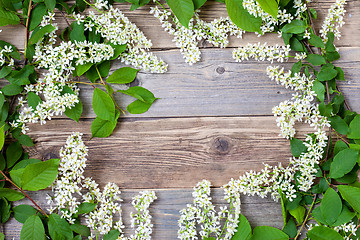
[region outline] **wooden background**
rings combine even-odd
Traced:
[[[64,117],[59,117],[42,126],[38,124],[31,126],[29,133],[36,143],[35,147],[29,149],[31,157],[46,159],[57,157],[60,147],[64,145],[66,138],[74,131],[83,132],[89,151],[87,166],[85,175],[93,177],[102,187],[109,181],[119,185],[123,191],[125,222],[129,221],[128,214],[132,209],[130,203],[132,197],[142,189],[154,189],[159,199],[151,206],[154,226],[153,239],[177,239],[178,211],[192,201],[191,192],[196,183],[204,179],[210,180],[214,186],[213,199],[216,204],[224,204],[221,186],[249,170],[261,170],[263,161],[274,165],[278,162],[287,163],[290,156],[289,142],[278,136],[279,130],[271,113],[272,107],[291,97],[291,92],[277,85],[266,76],[265,68],[270,64],[251,61],[236,64],[231,55],[233,48],[251,43],[264,42],[271,44],[282,43],[276,35],[270,34],[260,38],[251,33],[245,35],[243,39],[232,39],[228,49],[218,49],[201,42],[202,61],[192,66],[186,65],[180,53],[172,41],[172,37],[163,31],[157,19],[150,15],[148,5],[132,12],[128,11],[129,5],[118,4],[128,18],[137,25],[153,43],[152,51],[169,63],[169,71],[165,74],[152,74],[141,72],[133,84],[149,88],[159,99],[147,113],[140,115],[127,115],[121,118],[114,134],[107,139],[90,139],[90,124],[95,115],[91,110],[92,87],[82,86],[81,97],[85,107],[82,119],[77,123]],[[343,37],[336,43],[340,50],[341,58],[336,64],[344,69],[346,80],[340,83],[340,87],[353,110],[360,112],[360,0],[349,0],[346,8],[345,25],[342,29]],[[251,198],[244,196],[242,208],[252,226],[267,225],[282,228],[281,206],[270,199]],[[20,25],[3,28],[0,39],[14,43],[19,49],[23,49],[24,41],[24,29]],[[201,15],[203,19],[209,21],[219,16],[226,16],[225,5],[209,1],[202,9]],[[311,6],[319,11],[319,19],[315,21],[318,29],[329,7],[334,1],[323,0],[311,2]],[[3,227],[8,239],[18,239],[21,225],[14,219]],[[46,208],[45,191],[31,194],[40,205]],[[301,138],[312,129],[306,126],[300,126],[297,137]],[[118,99],[124,107],[133,99],[119,97]],[[60,27],[64,27],[65,23],[60,14],[56,14]],[[111,70],[115,70],[122,65],[116,62]],[[284,63],[283,66],[290,70],[291,63]]]

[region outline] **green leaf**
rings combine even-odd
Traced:
[[[360,188],[344,185],[340,185],[339,184],[338,189],[345,201],[347,201],[350,205],[356,212],[360,213]]]
[[[0,129],[0,149],[1,151],[3,147],[5,142],[5,135],[4,130],[5,124],[1,126]]]
[[[79,76],[83,75],[86,72],[93,66],[93,63],[86,63],[82,65],[78,65],[75,67],[76,71],[76,75]]]
[[[304,145],[303,141],[300,140],[295,138],[293,138],[290,140],[291,152],[294,157],[298,157],[303,153],[307,151],[307,147]]]
[[[290,44],[291,49],[295,51],[301,52],[305,52],[305,47],[302,42],[298,41],[300,40],[294,36],[292,37],[291,37],[289,42]]]
[[[292,217],[286,224],[283,229],[284,232],[291,238],[295,238],[295,237],[297,234],[297,228],[294,220],[293,219]]]
[[[309,8],[310,13],[313,18],[316,19],[317,19],[317,13],[315,9],[311,8]]]
[[[57,159],[51,159],[47,161],[31,164],[25,167],[22,177],[22,186],[24,190],[32,191],[36,191],[47,188],[51,183],[52,184],[56,177],[58,172],[59,161],[61,160]]]
[[[316,94],[319,101],[324,102],[325,96],[325,87],[320,81],[316,80],[313,82],[313,86],[312,89]]]
[[[14,142],[10,144],[6,150],[7,167],[9,168],[13,166],[20,158],[22,156],[23,150],[21,146],[18,142]]]
[[[41,98],[36,94],[33,92],[29,92],[27,97],[28,105],[32,107],[33,109],[34,110],[35,110],[38,104],[42,102]]]
[[[307,236],[312,240],[342,240],[344,239],[339,233],[332,229],[322,226],[316,226],[308,232],[307,231]]]
[[[103,236],[103,240],[114,240],[119,239],[117,238],[121,235],[120,234],[119,230],[115,229],[117,230],[112,230],[108,232],[108,233]]]
[[[348,138],[355,139],[360,139],[360,114],[357,114],[354,119],[350,122],[349,127],[349,129]]]
[[[30,17],[30,19],[29,30],[32,31],[41,23],[43,16],[47,13],[47,9],[44,3],[38,3],[33,9],[31,12]]]
[[[0,217],[1,223],[5,223],[9,220],[11,213],[11,206],[5,198],[0,198]]]
[[[303,222],[305,215],[305,209],[303,206],[299,206],[295,209],[288,212],[295,218],[299,225],[300,224]]]
[[[45,0],[46,7],[50,10],[54,10],[56,4],[56,0]]]
[[[279,229],[268,226],[257,226],[259,227],[255,227],[253,231],[253,236],[252,240],[289,240],[289,236],[280,230]]]
[[[326,61],[324,57],[318,54],[309,54],[307,57],[307,61],[313,65],[315,66],[319,66],[327,63],[326,62]]]
[[[0,5],[0,26],[12,25],[16,25],[20,23],[20,20],[18,16],[14,13],[10,11],[3,9]]]
[[[187,28],[188,28],[189,22],[192,17],[193,17],[194,13],[194,5],[192,0],[166,0],[167,3],[174,14],[181,24]]]
[[[327,34],[328,40],[325,45],[325,51],[328,52],[335,52],[336,50],[336,48],[333,43],[334,41],[334,33],[330,31],[329,30],[328,36]]]
[[[79,205],[77,210],[77,214],[84,214],[88,213],[92,211],[96,208],[97,204],[96,203],[84,202]]]
[[[324,43],[320,37],[312,33],[310,35],[309,43],[314,46],[320,48],[325,48],[325,47]]]
[[[327,52],[325,55],[326,59],[330,62],[337,60],[340,58],[340,54],[336,51],[332,52]]]
[[[110,136],[112,132],[113,132],[116,126],[117,122],[102,119],[98,117],[94,119],[91,125],[91,129],[92,137],[96,137],[103,138]]]
[[[153,94],[153,93],[143,87],[135,86],[136,87],[131,87],[127,90],[119,90],[116,92],[120,92],[134,97],[143,102],[147,103],[152,104],[156,99]]]
[[[14,216],[17,221],[21,223],[25,223],[25,222],[30,216],[35,215],[38,211],[30,205],[22,204],[23,205],[19,205],[13,208]]]
[[[106,77],[108,76],[111,64],[111,62],[109,61],[105,61],[103,62],[98,65],[95,66],[98,68],[101,78],[102,77]]]
[[[7,188],[0,188],[0,198],[4,197],[9,201],[17,201],[23,199],[25,197],[22,193],[17,191],[13,189]]]
[[[333,66],[329,66],[331,67],[322,67],[321,71],[318,73],[317,78],[320,81],[326,81],[334,79],[337,75],[338,74],[337,70],[335,70]]]
[[[227,11],[230,18],[233,23],[243,30],[249,32],[256,32],[261,33],[261,29],[260,29],[262,22],[261,18],[259,17],[255,17],[248,12],[243,6],[243,0],[226,0],[225,2]]]
[[[125,67],[118,69],[111,74],[106,80],[107,84],[108,83],[126,84],[135,80],[137,73],[140,70],[129,67]]]
[[[140,100],[136,100],[127,106],[127,111],[132,114],[141,114],[145,112],[150,108],[152,104],[144,102]]]
[[[35,215],[31,215],[33,216],[28,217],[24,223],[21,230],[20,237],[21,240],[45,240],[45,230],[42,222],[39,216]]]
[[[111,45],[111,46],[114,50],[114,54],[112,58],[110,58],[110,60],[114,60],[118,58],[122,52],[123,53],[126,50],[127,46],[126,44],[120,45],[109,44]]]
[[[340,214],[342,210],[342,204],[341,200],[339,196],[334,189],[330,188],[328,188],[328,189],[324,195],[322,200],[321,203],[320,208],[322,215],[327,223],[332,224],[336,221]]]
[[[79,122],[81,115],[83,111],[83,105],[79,98],[79,102],[75,104],[75,106],[71,108],[67,108],[65,111],[65,115],[71,119],[76,120],[74,121]]]
[[[301,20],[295,19],[297,20],[294,20],[290,23],[286,24],[281,30],[282,32],[287,33],[299,34],[304,32],[305,31],[307,27],[305,22]]]
[[[339,178],[350,172],[354,167],[357,161],[357,160],[359,153],[358,151],[351,149],[345,149],[341,151],[336,155],[335,156],[330,168],[330,177],[333,178]]]
[[[72,30],[70,34],[70,37],[71,41],[76,41],[81,42],[86,41],[86,38],[84,34],[84,23],[77,24],[77,22],[76,21],[71,24],[72,28]]]
[[[345,149],[348,149],[348,147],[346,143],[340,140],[336,142],[334,148],[333,152],[334,156],[338,154],[341,151]]]
[[[45,34],[49,33],[55,30],[55,27],[51,25],[47,25],[43,27],[42,27],[37,31],[32,34],[29,40],[29,44],[31,45],[36,43],[45,36]]]
[[[10,66],[3,66],[1,70],[0,71],[0,79],[5,77],[9,75],[11,73],[12,69]]]
[[[252,234],[252,230],[250,224],[244,215],[240,214],[238,228],[237,226],[237,230],[231,239],[232,240],[248,240],[251,238]]]
[[[344,204],[340,215],[335,222],[335,223],[332,224],[332,226],[338,226],[342,225],[351,221],[355,215],[355,213],[350,211]]]
[[[264,11],[268,13],[273,17],[276,19],[277,19],[278,11],[278,4],[276,0],[256,0],[260,5],[260,6]]]
[[[347,134],[348,130],[348,125],[346,123],[340,116],[336,115],[337,116],[329,117],[328,120],[330,120],[331,127],[335,129],[338,133],[345,135]]]
[[[287,212],[285,204],[287,202],[286,199],[286,198],[283,193],[281,189],[280,187],[278,191],[280,196],[281,202],[282,213],[283,219],[283,223],[284,227],[286,225],[287,217]]]
[[[207,0],[193,0],[194,8],[196,10],[200,8],[200,7],[204,5]]]
[[[12,84],[19,85],[25,85],[30,84],[29,76],[35,72],[34,68],[35,67],[30,65],[26,65],[19,71],[13,71],[10,75],[6,77],[9,81]]]
[[[337,70],[338,74],[337,73],[336,79],[343,81],[345,80],[344,70],[343,72],[342,68],[339,67],[335,67],[335,70]]]
[[[93,96],[93,101],[92,103],[93,109],[95,113],[99,118],[113,122],[114,122],[115,116],[115,106],[113,101],[111,97],[106,93],[97,87],[94,91]]]
[[[75,232],[76,233],[80,234],[82,236],[86,237],[90,236],[90,229],[86,226],[78,224],[74,224],[70,226],[71,230]]]
[[[69,224],[64,218],[62,218],[57,214],[54,213],[49,216],[49,220],[48,225],[49,233],[52,239],[61,239],[72,240],[73,238],[73,234]]]
[[[13,84],[9,84],[11,85],[7,85],[2,88],[1,91],[5,96],[13,96],[18,94],[22,92],[23,91],[23,87]]]

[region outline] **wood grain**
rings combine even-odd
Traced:
[[[130,4],[116,3],[116,7],[122,10],[125,15],[143,31],[148,38],[152,40],[154,49],[159,49],[176,48],[175,44],[172,40],[171,36],[163,30],[159,21],[149,13],[149,6],[145,6],[135,11],[129,11]],[[358,23],[360,22],[360,2],[357,0],[349,0],[346,9],[347,11],[344,19],[346,23],[342,30],[342,39],[336,44],[339,46],[343,46],[360,47],[360,27]],[[11,42],[20,49],[24,49],[24,27],[19,25],[20,26],[12,26],[2,27],[3,31],[0,35],[0,39]],[[275,37],[278,35],[268,34],[266,36],[259,38],[254,33],[247,33],[243,39],[232,38],[229,47],[236,47],[245,45],[249,42],[256,43],[260,41],[263,42],[267,42],[271,44],[282,43],[282,39]],[[226,8],[224,4],[219,3],[212,1],[208,1],[205,6],[201,10],[201,18],[206,21],[210,22],[215,18],[222,16],[227,16]],[[310,3],[310,6],[318,10],[318,20],[315,21],[315,26],[318,30],[330,7],[335,1],[322,0]],[[63,30],[66,26],[66,23],[59,11],[56,16],[56,20],[59,24],[59,28]],[[211,45],[206,44],[201,47],[211,47]]]
[[[272,115],[272,108],[282,101],[290,99],[293,92],[278,85],[266,76],[266,67],[271,63],[265,62],[248,61],[237,64],[232,58],[232,49],[203,49],[202,54],[202,61],[192,66],[185,64],[180,53],[176,50],[166,50],[156,53],[169,64],[169,71],[164,74],[151,74],[142,72],[138,73],[137,79],[132,85],[142,86],[152,91],[159,99],[146,113],[139,115],[128,115],[128,117],[163,117],[186,116],[196,116],[267,115]],[[338,82],[340,87],[353,110],[360,112],[360,58],[360,48],[339,48],[342,58],[333,64],[344,69],[346,81]],[[91,107],[93,90],[91,86],[83,85],[80,97],[84,104],[84,118],[95,117]],[[118,103],[124,108],[135,99],[117,92],[116,97]],[[291,69],[292,63],[273,63],[287,69]],[[116,62],[112,67],[111,72],[123,66]]]
[[[154,225],[152,239],[157,240],[170,240],[177,239],[177,230],[178,232],[177,222],[179,218],[179,211],[187,206],[185,205],[192,203],[193,199],[191,195],[192,191],[191,189],[153,189],[156,193],[158,199],[151,205],[150,210],[152,217],[152,222]],[[282,223],[281,204],[273,201],[270,198],[266,199],[255,197],[242,196],[242,212],[248,219],[252,227],[265,225],[282,228]],[[122,190],[122,197],[124,201],[122,203],[123,217],[126,227],[125,232],[128,236],[134,232],[130,227],[129,218],[129,212],[134,211],[130,201],[141,189],[137,190],[131,189]],[[19,239],[20,232],[22,224],[17,222],[13,217],[4,227],[6,239]],[[220,206],[226,205],[226,203],[223,199],[223,190],[218,188],[212,190],[213,202],[218,210]],[[38,191],[40,192],[30,193],[30,195],[41,207],[46,209],[48,206],[45,199],[46,194],[51,192],[47,191]],[[32,204],[27,200],[23,200],[15,204]]]
[[[291,155],[288,141],[278,136],[279,130],[273,117],[203,117],[201,118],[133,119],[124,119],[111,137],[103,139],[96,138],[86,142],[89,149],[89,156],[85,175],[93,177],[102,186],[109,182],[113,182],[125,188],[190,188],[203,179],[208,179],[217,187],[224,185],[232,178],[236,178],[246,171],[263,169],[263,162],[274,165],[278,162],[286,164]],[[84,132],[84,140],[90,140],[90,120],[81,120],[79,124],[69,120],[54,120],[43,126],[37,125],[31,126],[30,135],[36,142],[35,147],[29,148],[30,156],[34,158],[46,159],[58,157],[59,148],[64,145],[66,138],[74,131]],[[303,138],[305,133],[310,133],[312,129],[305,125],[300,125],[298,137]]]

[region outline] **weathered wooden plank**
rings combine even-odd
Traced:
[[[164,74],[152,74],[140,72],[134,84],[142,86],[152,91],[159,100],[152,106],[148,112],[140,115],[127,115],[131,117],[158,117],[181,116],[215,116],[250,115],[271,115],[272,108],[282,101],[291,98],[292,91],[284,88],[268,78],[266,74],[266,67],[271,63],[265,62],[248,61],[237,64],[232,58],[232,49],[204,49],[202,55],[202,61],[191,66],[184,63],[181,54],[176,50],[160,51],[157,55],[161,56],[169,65],[169,71]],[[347,81],[339,82],[340,87],[353,110],[360,112],[360,67],[359,60],[360,48],[340,48],[342,58],[334,64],[343,68]],[[83,85],[80,97],[84,105],[84,112],[83,117],[95,117],[91,107],[93,90],[91,86]],[[120,106],[125,107],[135,99],[116,92],[115,96]],[[290,70],[293,63],[274,63]],[[116,63],[112,67],[111,72],[124,65]]]
[[[90,120],[81,120],[79,124],[69,120],[54,120],[42,126],[34,125],[30,127],[29,135],[36,141],[35,147],[29,148],[30,156],[35,158],[46,159],[57,157],[60,147],[64,145],[66,138],[74,131],[79,131],[85,134],[84,138],[89,149],[88,164],[85,175],[95,178],[99,183],[103,185],[110,181],[115,183],[125,188],[158,188],[191,187],[204,178],[209,180],[217,187],[224,185],[232,178],[236,178],[246,171],[263,169],[262,163],[275,164],[279,162],[286,164],[291,155],[289,148],[289,141],[279,137],[279,129],[276,125],[274,117],[204,117],[200,118],[134,119],[125,118],[121,121],[112,136],[108,138],[90,140]],[[298,135],[299,139],[312,131],[306,124],[305,126],[300,126]]]
[[[191,195],[192,191],[191,189],[154,189],[158,198],[151,206],[150,210],[152,217],[152,222],[154,225],[152,239],[157,240],[164,240],[177,239],[177,231],[178,229],[177,222],[179,218],[179,210],[185,208],[187,203],[188,204],[192,203],[193,199]],[[266,199],[255,197],[242,196],[242,213],[247,217],[250,222],[252,227],[263,225],[274,226],[272,227],[282,228],[282,216],[280,203],[273,202],[270,198]],[[139,190],[127,189],[122,191],[122,195],[123,201],[122,205],[123,213],[123,217],[126,227],[125,232],[128,236],[134,232],[130,229],[129,214],[133,209],[131,203],[131,198],[137,194]],[[6,235],[6,239],[20,239],[19,237],[22,224],[17,222],[14,218],[3,226]],[[227,203],[223,198],[223,190],[218,188],[212,190],[213,203],[216,205],[217,209]],[[46,203],[45,196],[50,191],[38,191],[40,192],[30,193],[30,196],[43,208],[47,208],[48,204]],[[23,200],[15,204],[32,204],[27,200]]]
[[[120,8],[128,18],[140,28],[153,43],[153,48],[157,48],[161,49],[168,48],[175,48],[175,44],[172,41],[172,37],[162,29],[161,25],[158,20],[149,13],[149,6],[145,6],[135,11],[129,11],[129,4],[116,4],[116,7]],[[360,2],[356,0],[349,0],[346,8],[347,12],[345,17],[346,25],[341,29],[342,33],[342,38],[337,44],[340,46],[345,46],[360,47],[360,27],[358,23],[360,22]],[[0,35],[0,39],[11,42],[20,49],[24,49],[24,27],[19,25],[20,26],[12,26],[2,27],[3,31]],[[259,41],[271,43],[271,44],[282,43],[282,40],[271,34],[258,38],[254,33],[249,33],[242,39],[231,38],[231,41],[228,47],[236,47],[245,45],[249,42],[257,42]],[[227,16],[225,5],[212,1],[208,1],[201,11],[201,17],[206,21],[211,21],[215,18],[222,16]],[[321,0],[310,3],[310,6],[318,10],[318,20],[315,21],[315,26],[318,30],[325,17],[330,6],[334,1]],[[66,23],[61,14],[59,12],[56,17],[60,29],[64,29],[66,27]],[[210,47],[210,45],[202,45],[205,47]]]

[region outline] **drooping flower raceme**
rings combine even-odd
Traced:
[[[346,0],[336,0],[336,3],[332,5],[328,11],[328,14],[319,32],[325,43],[327,41],[327,37],[329,32],[333,32],[335,36],[339,39],[341,37],[340,28],[345,24],[344,17],[346,10],[344,9],[345,3],[346,5]]]
[[[86,165],[88,150],[83,141],[81,133],[73,133],[67,140],[65,145],[60,151],[60,163],[58,175],[52,186],[53,196],[48,196],[48,200],[50,204],[49,212],[58,212],[64,218],[71,223],[75,222],[75,214],[77,214],[81,203],[91,203],[96,205],[93,211],[85,214],[85,220],[86,224],[92,231],[89,239],[93,239],[105,234],[114,229],[119,230],[120,234],[119,239],[124,240],[131,239],[142,240],[151,239],[152,228],[151,217],[149,210],[149,206],[156,198],[154,191],[143,191],[133,198],[132,204],[138,213],[129,215],[132,223],[131,227],[135,229],[135,233],[128,238],[124,236],[124,226],[122,218],[122,214],[120,192],[119,187],[113,183],[108,183],[104,188],[102,192],[97,184],[93,179],[84,177],[83,175]],[[113,217],[117,216],[117,220]]]
[[[163,73],[167,71],[167,65],[164,61],[153,54],[147,51],[152,45],[151,41],[147,39],[143,32],[134,24],[130,22],[128,18],[118,9],[111,7],[113,6],[107,7],[106,1],[98,0],[93,7],[101,14],[96,14],[92,11],[89,11],[88,17],[86,18],[79,14],[73,16],[79,25],[83,21],[86,30],[93,31],[103,37],[108,42],[115,45],[120,45],[127,44],[127,50],[121,54],[120,53],[119,59],[127,65],[132,65],[145,71],[156,73]],[[103,7],[108,8],[106,11],[103,11]]]

